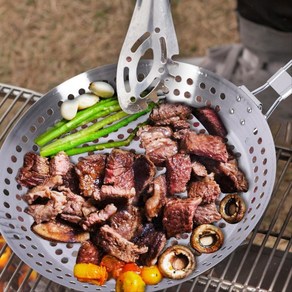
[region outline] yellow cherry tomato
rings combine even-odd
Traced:
[[[74,265],[74,276],[81,282],[86,282],[101,286],[102,285],[106,282],[108,278],[108,274],[106,268],[104,267],[89,263],[79,263]]]
[[[141,272],[141,276],[144,282],[148,285],[155,285],[159,283],[163,278],[163,277],[160,271],[156,265],[152,265],[154,266],[143,266]]]
[[[145,284],[141,277],[136,273],[132,271],[128,271],[120,275],[116,282],[116,292],[144,292],[145,290],[146,285]]]

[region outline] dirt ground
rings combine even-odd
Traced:
[[[45,92],[69,78],[75,75],[101,65],[116,63],[125,36],[135,3],[133,0],[60,0],[30,0],[16,1],[0,0],[0,82],[31,89],[40,92]],[[180,57],[187,57],[201,56],[205,54],[208,47],[233,42],[238,42],[238,37],[235,6],[235,0],[172,0],[172,12],[180,48]]]

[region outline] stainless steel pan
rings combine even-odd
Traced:
[[[261,111],[261,106],[258,100],[244,86],[238,87],[214,74],[204,69],[184,63],[178,63],[171,67],[170,74],[165,81],[164,96],[171,102],[183,102],[196,107],[208,105],[214,107],[219,113],[228,131],[228,144],[232,145],[239,160],[240,167],[246,174],[250,184],[249,192],[241,194],[247,204],[247,212],[244,219],[237,224],[232,225],[220,220],[217,224],[224,230],[225,242],[220,250],[212,254],[203,254],[197,258],[198,264],[197,268],[187,279],[176,281],[165,279],[156,286],[148,286],[148,290],[158,290],[170,287],[197,276],[209,269],[224,259],[245,240],[260,219],[269,202],[275,180],[276,162],[274,143],[266,118]],[[29,151],[39,151],[38,147],[34,143],[34,138],[60,119],[60,101],[64,101],[71,95],[76,96],[81,92],[87,89],[90,82],[97,80],[105,80],[115,86],[116,72],[116,65],[110,65],[91,70],[72,78],[53,89],[36,102],[20,120],[7,137],[0,151],[1,170],[0,177],[0,231],[10,246],[20,258],[38,272],[49,279],[69,288],[85,291],[109,291],[114,289],[114,281],[110,281],[104,286],[100,287],[78,282],[73,275],[73,271],[79,244],[69,244],[49,242],[35,235],[30,229],[33,222],[32,217],[25,213],[26,204],[20,197],[27,191],[15,182],[18,169],[22,166],[24,154]],[[280,94],[279,100],[287,97],[292,92],[291,77],[286,71],[291,65],[292,61],[275,75],[259,91],[270,85]],[[127,131],[147,117],[141,119],[114,133],[105,138],[100,139],[100,143],[111,139],[118,140],[127,135]],[[138,74],[147,76],[153,63],[145,61],[139,65]],[[142,152],[137,140],[124,149],[133,149],[137,152]],[[198,131],[204,131],[203,127],[194,117],[192,123],[194,128]],[[189,238],[178,241],[183,244],[189,244]],[[75,156],[71,158],[75,163],[79,156]]]

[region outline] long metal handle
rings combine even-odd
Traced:
[[[292,94],[292,76],[287,72],[292,66],[292,60],[290,60],[285,66],[281,68],[263,85],[251,92],[254,96],[265,90],[269,87],[271,87],[280,95],[269,109],[265,115],[266,119],[268,119],[273,112],[282,101]]]

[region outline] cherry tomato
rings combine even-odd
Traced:
[[[122,261],[113,256],[109,255],[105,255],[102,259],[100,265],[105,267],[108,273],[110,278],[112,278],[117,279],[122,272],[125,262]]]
[[[122,271],[122,273],[129,271],[132,271],[138,274],[142,273],[141,272],[141,268],[135,263],[134,262],[130,263],[126,263],[123,268]]]
[[[89,263],[76,263],[74,267],[74,276],[81,282],[86,282],[101,286],[102,285],[104,285],[108,278],[108,274],[106,268],[103,266],[101,266]]]
[[[155,285],[159,283],[162,279],[163,277],[160,271],[156,265],[154,265],[149,267],[147,266],[143,266],[141,270],[141,276],[144,282],[148,285]]]
[[[12,252],[9,246],[7,246],[4,251],[0,257],[0,270],[4,268],[10,257]],[[5,245],[5,241],[3,237],[0,234],[0,249]]]
[[[136,273],[132,271],[128,271],[126,272],[121,274],[117,280],[116,283],[116,292],[144,292],[145,290],[146,285],[145,284],[141,277]]]

